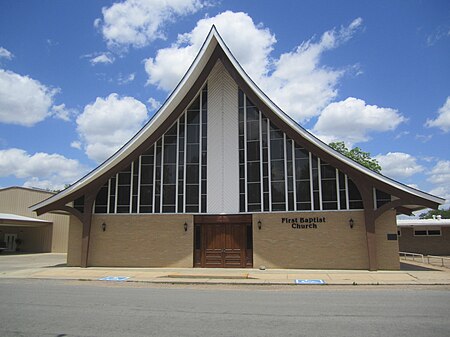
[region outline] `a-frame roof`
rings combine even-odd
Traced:
[[[220,59],[229,73],[245,93],[258,107],[270,119],[290,137],[297,141],[310,151],[336,167],[356,181],[366,181],[372,186],[407,201],[401,205],[411,211],[427,207],[436,208],[446,200],[405,185],[382,175],[374,172],[334,150],[304,129],[277,106],[252,80],[246,73],[228,48],[214,26],[213,26],[194,61],[180,82],[163,105],[144,127],[128,142],[112,156],[99,166],[71,186],[57,194],[33,206],[32,210],[40,214],[54,210],[84,195],[88,192],[96,191],[107,181],[109,177],[123,169],[141,153],[157,140],[163,133],[181,114],[203,85],[216,61]]]

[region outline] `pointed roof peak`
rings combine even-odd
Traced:
[[[153,139],[176,111],[185,108],[190,101],[207,79],[209,72],[218,59],[227,64],[229,70],[234,74],[233,78],[241,85],[243,90],[252,95],[255,100],[260,102],[260,108],[270,112],[278,121],[298,134],[315,149],[325,154],[329,158],[339,160],[359,174],[363,174],[372,181],[379,182],[424,200],[430,201],[433,206],[444,203],[444,199],[411,188],[391,179],[375,173],[337,152],[303,128],[287,114],[280,109],[256,84],[245,71],[226,44],[218,31],[217,27],[213,24],[196,57],[178,84],[158,111],[136,135],[112,156],[95,169],[65,190],[50,198],[32,207],[32,209],[42,214],[50,210],[54,207],[71,201],[86,192],[104,182],[126,164],[127,161],[134,160],[143,145],[147,144],[148,139]]]

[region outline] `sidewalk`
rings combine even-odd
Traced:
[[[0,278],[78,280],[101,281],[100,279],[107,281],[120,281],[177,284],[224,284],[269,285],[293,285],[297,283],[304,284],[355,285],[450,285],[450,269],[444,268],[429,269],[427,265],[408,263],[406,270],[392,271],[338,270],[309,270],[275,269],[262,270],[254,269],[213,269],[181,268],[109,268],[91,267],[87,268],[69,267],[59,264],[13,270],[0,271]]]

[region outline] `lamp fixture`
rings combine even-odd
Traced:
[[[104,221],[101,226],[104,233],[106,230],[106,224]]]
[[[351,218],[349,221],[349,225],[352,230],[354,226],[354,220]]]
[[[184,226],[184,228],[185,232],[186,232],[188,228],[188,225],[185,221]]]
[[[258,224],[258,228],[260,231],[262,227],[262,223],[261,220],[258,220],[257,226]]]

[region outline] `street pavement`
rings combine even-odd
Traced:
[[[78,267],[69,267],[65,266],[66,254],[44,253],[46,254],[34,254],[0,255],[0,278],[7,279],[44,279],[67,280],[114,281],[141,282],[168,284],[224,284],[269,285],[321,284],[336,285],[450,285],[450,269],[429,266],[411,262],[402,262],[402,269],[398,271],[335,270],[276,269],[209,269],[187,268],[119,268],[97,267],[82,268]]]
[[[118,336],[123,337],[222,336],[244,337],[303,336],[317,336],[348,337],[353,336],[376,337],[400,337],[405,336],[438,337],[450,335],[450,323],[448,319],[450,308],[450,292],[443,286],[313,286],[309,287],[285,286],[171,285],[137,282],[87,282],[66,280],[14,279],[0,279],[0,337],[89,337]]]

